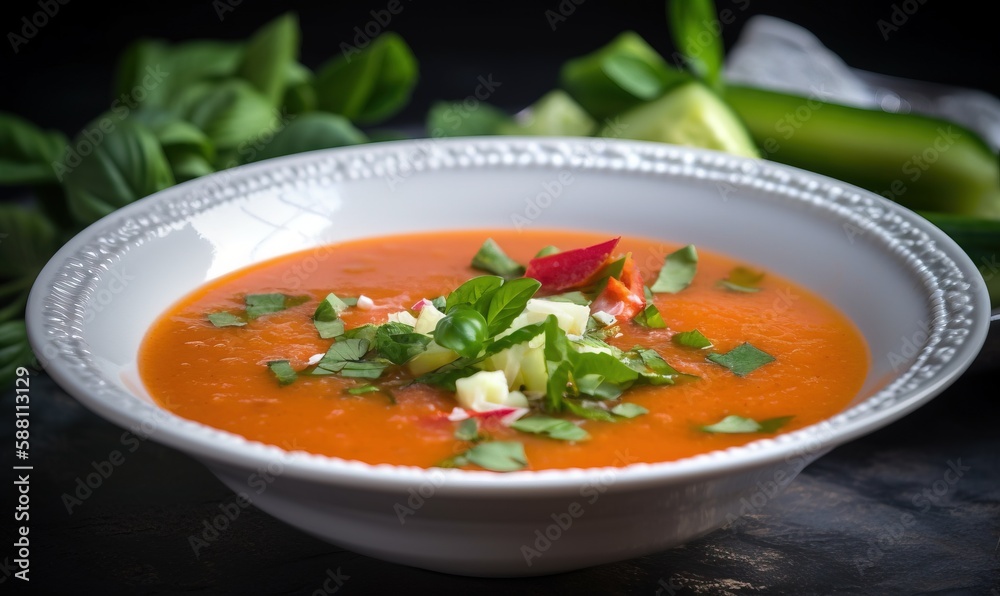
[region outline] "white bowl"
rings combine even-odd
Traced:
[[[63,247],[43,270],[32,291],[26,313],[31,344],[53,378],[82,403],[110,421],[192,455],[259,508],[311,534],[357,552],[405,564],[464,575],[511,576],[546,574],[639,556],[689,541],[765,504],[808,463],[835,446],[886,425],[930,400],[963,372],[983,344],[989,324],[989,300],[980,274],[956,244],[922,218],[876,195],[832,179],[777,164],[661,144],[590,139],[528,138],[476,138],[387,143],[301,154],[230,170],[173,187],[122,209],[92,225]],[[518,227],[589,229],[667,239],[733,255],[794,280],[826,297],[858,324],[870,348],[873,362],[863,387],[848,409],[821,424],[742,446],[667,463],[502,474],[365,464],[268,446],[173,415],[154,404],[138,379],[135,362],[141,339],[154,318],[182,296],[209,279],[274,256],[351,238],[428,229]]]

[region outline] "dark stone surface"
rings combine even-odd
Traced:
[[[140,442],[82,407],[43,375],[33,375],[31,393],[31,585],[34,593],[62,593],[69,584],[75,594],[303,594],[324,593],[324,582],[339,573],[344,582],[339,593],[419,593],[538,594],[561,593],[758,594],[1000,594],[1000,437],[994,412],[996,366],[979,366],[926,406],[889,427],[838,448],[811,465],[780,495],[734,524],[684,546],[642,558],[549,577],[501,580],[456,577],[387,563],[337,548],[304,534],[250,506],[196,556],[188,541],[235,496],[202,466],[185,455],[152,442]],[[75,504],[64,499],[98,466],[107,470],[116,450],[123,459],[87,498]],[[8,390],[2,402],[0,436],[6,446],[12,441],[13,394]],[[10,452],[5,448],[3,511],[14,511]],[[27,586],[6,574],[13,548],[0,549],[0,585],[22,589]]]

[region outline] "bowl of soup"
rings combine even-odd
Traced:
[[[52,378],[86,406],[109,420],[197,458],[236,493],[236,499],[343,548],[403,564],[462,575],[515,576],[547,574],[630,558],[683,544],[766,504],[808,464],[833,447],[895,421],[938,394],[970,365],[986,338],[990,304],[981,276],[957,245],[921,217],[876,195],[823,176],[764,161],[653,143],[550,138],[401,141],[308,153],[245,166],[182,184],[127,206],[85,229],[54,256],[32,289],[27,315],[31,344]]]

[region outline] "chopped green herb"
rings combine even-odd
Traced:
[[[447,302],[445,296],[440,296],[431,300],[431,304],[438,310],[442,312],[446,310],[446,306]]]
[[[663,329],[667,327],[658,308],[652,302],[648,302],[646,307],[633,318],[633,321],[642,326],[650,328]]]
[[[773,433],[786,424],[794,417],[792,416],[785,416],[768,419],[758,422],[752,419],[735,415],[731,415],[724,418],[719,422],[711,425],[701,427],[702,431],[713,433],[737,434],[748,433]]]
[[[505,254],[498,244],[491,238],[487,238],[474,257],[472,261],[472,267],[478,269],[507,278],[511,278],[518,277],[524,274],[525,268]]]
[[[732,270],[727,278],[719,282],[720,286],[733,291],[748,293],[752,293],[760,291],[758,284],[764,278],[765,273],[752,270],[746,267],[738,266]]]
[[[214,313],[208,313],[207,318],[214,326],[220,328],[234,326],[244,326],[248,323],[245,319],[237,315],[227,312],[216,312]]]
[[[346,296],[340,298],[341,302],[345,305],[349,307],[356,306],[358,302],[358,297],[352,297]]]
[[[550,245],[543,248],[536,253],[534,258],[540,258],[561,252],[557,247]]]
[[[454,437],[459,440],[466,441],[478,441],[483,438],[479,431],[478,421],[474,418],[470,417],[460,422],[454,433]]]
[[[699,349],[705,349],[713,347],[713,343],[697,329],[692,330],[675,334],[672,338],[673,342],[679,345]]]
[[[511,428],[523,432],[543,435],[553,439],[568,441],[579,441],[589,439],[590,435],[585,430],[568,420],[542,415],[535,415],[520,419],[511,424]]]
[[[324,375],[338,373],[344,377],[367,378],[378,378],[390,363],[388,360],[381,359],[365,360],[364,357],[369,350],[371,343],[366,339],[355,338],[339,340],[332,345],[317,364],[311,375]]]
[[[345,332],[343,321],[339,318],[339,314],[349,306],[334,294],[330,293],[326,297],[318,306],[314,313],[313,318],[314,325],[321,338],[327,339],[336,337],[341,335]]]
[[[677,293],[690,285],[696,273],[698,259],[697,252],[694,245],[688,245],[666,256],[656,282],[651,286],[651,291],[655,293]]]
[[[584,375],[575,377],[575,385],[578,393],[584,395],[603,400],[614,400],[621,396],[624,390],[623,386],[608,382],[603,375],[597,374],[586,374]]]
[[[371,360],[373,361],[346,362],[339,372],[344,377],[376,379],[380,377],[382,373],[389,365],[388,361]]]
[[[609,411],[596,407],[588,407],[576,402],[572,400],[564,400],[564,404],[569,411],[573,414],[583,418],[588,419],[606,422],[616,422],[615,418]]]
[[[426,335],[413,332],[413,327],[402,323],[394,322],[388,322],[378,327],[376,332],[374,346],[380,357],[384,358],[395,364],[403,364],[418,354],[424,351],[432,339]]]
[[[371,344],[374,344],[379,326],[370,323],[345,331],[342,335],[337,337],[338,342],[346,339],[363,339],[367,341]]]
[[[350,388],[346,390],[347,393],[353,395],[362,395],[368,393],[379,392],[380,388],[374,385],[369,384]]]
[[[774,357],[762,351],[748,343],[744,343],[724,354],[712,353],[707,356],[708,360],[725,367],[738,376],[742,377],[762,366],[774,361]]]
[[[303,303],[308,300],[308,296],[288,296],[278,293],[270,293],[266,294],[250,294],[245,296],[246,314],[249,319],[254,319],[263,315],[281,311],[286,309]]]
[[[280,385],[284,386],[293,383],[297,378],[297,373],[290,365],[289,360],[268,361],[268,367],[277,379]]]
[[[464,453],[439,463],[437,467],[460,467],[471,463],[487,470],[499,472],[509,472],[524,469],[528,464],[522,443],[512,441],[492,441],[477,444]]]
[[[615,415],[626,418],[632,418],[649,413],[648,409],[633,403],[620,403],[609,410]]]

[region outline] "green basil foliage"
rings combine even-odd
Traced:
[[[41,210],[0,207],[0,321],[22,319],[27,289],[46,259],[79,229],[134,201],[178,183],[241,164],[294,153],[369,142],[369,136],[357,126],[376,124],[398,112],[407,102],[418,77],[417,63],[406,43],[396,33],[384,33],[367,46],[340,53],[314,72],[298,61],[301,35],[296,14],[286,13],[263,25],[246,41],[199,40],[176,43],[141,38],[122,50],[118,61],[108,111],[92,119],[70,142],[62,133],[43,130],[13,114],[0,112],[0,186],[31,186]],[[239,326],[240,315],[210,314],[214,325]],[[0,344],[22,353],[26,344]],[[8,258],[16,252],[25,258]]]

